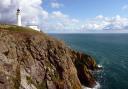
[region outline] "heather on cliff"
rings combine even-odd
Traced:
[[[66,46],[63,41],[59,41],[54,38],[48,36],[48,35],[41,32],[35,31],[31,29],[27,28],[14,26],[6,25],[0,25],[0,88],[3,89],[82,89],[81,84],[85,85],[89,87],[94,87],[96,84],[95,79],[90,71],[91,70],[95,70],[97,67],[94,59],[90,56],[86,54],[74,51]]]

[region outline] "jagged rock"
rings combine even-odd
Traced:
[[[72,51],[72,55],[71,53],[72,57],[70,58],[72,58],[74,63],[77,70],[77,72],[80,82],[84,85],[88,87],[89,87],[93,88],[96,84],[95,78],[94,77],[90,71],[91,70],[92,71],[97,69],[97,66],[95,60],[90,56],[89,55],[74,51],[73,49]]]
[[[31,29],[21,27],[6,25],[0,25],[0,89],[82,89],[81,84],[83,84],[89,87],[94,87],[96,83],[95,84],[95,80],[93,76],[89,70],[93,70],[96,68],[96,64],[93,58],[85,54],[74,51],[67,47],[64,43],[46,35],[46,34],[35,31]]]

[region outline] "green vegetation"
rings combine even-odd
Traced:
[[[46,81],[44,81],[40,83],[38,81],[34,82],[30,76],[26,76],[26,78],[28,82],[28,84],[32,84],[38,89],[47,89],[46,85]]]
[[[57,72],[56,71],[54,75],[52,75],[52,80],[54,80],[55,81],[60,79],[59,73]]]
[[[26,78],[28,82],[28,84],[34,84],[35,85],[31,78],[32,77],[26,76]]]
[[[21,81],[20,68],[20,66],[17,66],[16,72],[16,76],[17,77],[13,78],[14,86],[15,89],[19,89]]]
[[[49,39],[49,37],[47,36],[48,35],[42,32],[37,31],[28,27],[26,27],[14,25],[0,24],[0,31],[3,30],[9,31],[11,32],[9,33],[14,32],[18,33],[16,32],[21,33],[27,33],[29,36],[29,34],[32,35],[37,35],[41,37],[41,38],[44,37],[42,38]],[[42,35],[43,35],[44,36],[42,36]]]
[[[27,32],[40,33],[40,32],[27,27],[25,27],[13,25],[0,24],[0,29],[4,30],[2,29],[6,30],[20,32]]]

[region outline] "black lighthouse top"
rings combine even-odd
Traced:
[[[18,7],[17,12],[20,12],[20,9]]]

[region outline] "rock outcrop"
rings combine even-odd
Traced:
[[[95,70],[97,66],[94,59],[88,55],[74,51],[67,47],[64,43],[64,42],[56,40],[55,38],[50,37],[43,33],[35,31],[32,30],[27,28],[14,26],[4,25],[0,25],[0,89],[82,89],[81,84],[85,85],[89,87],[94,87],[96,84],[95,79],[90,71],[91,70]]]

